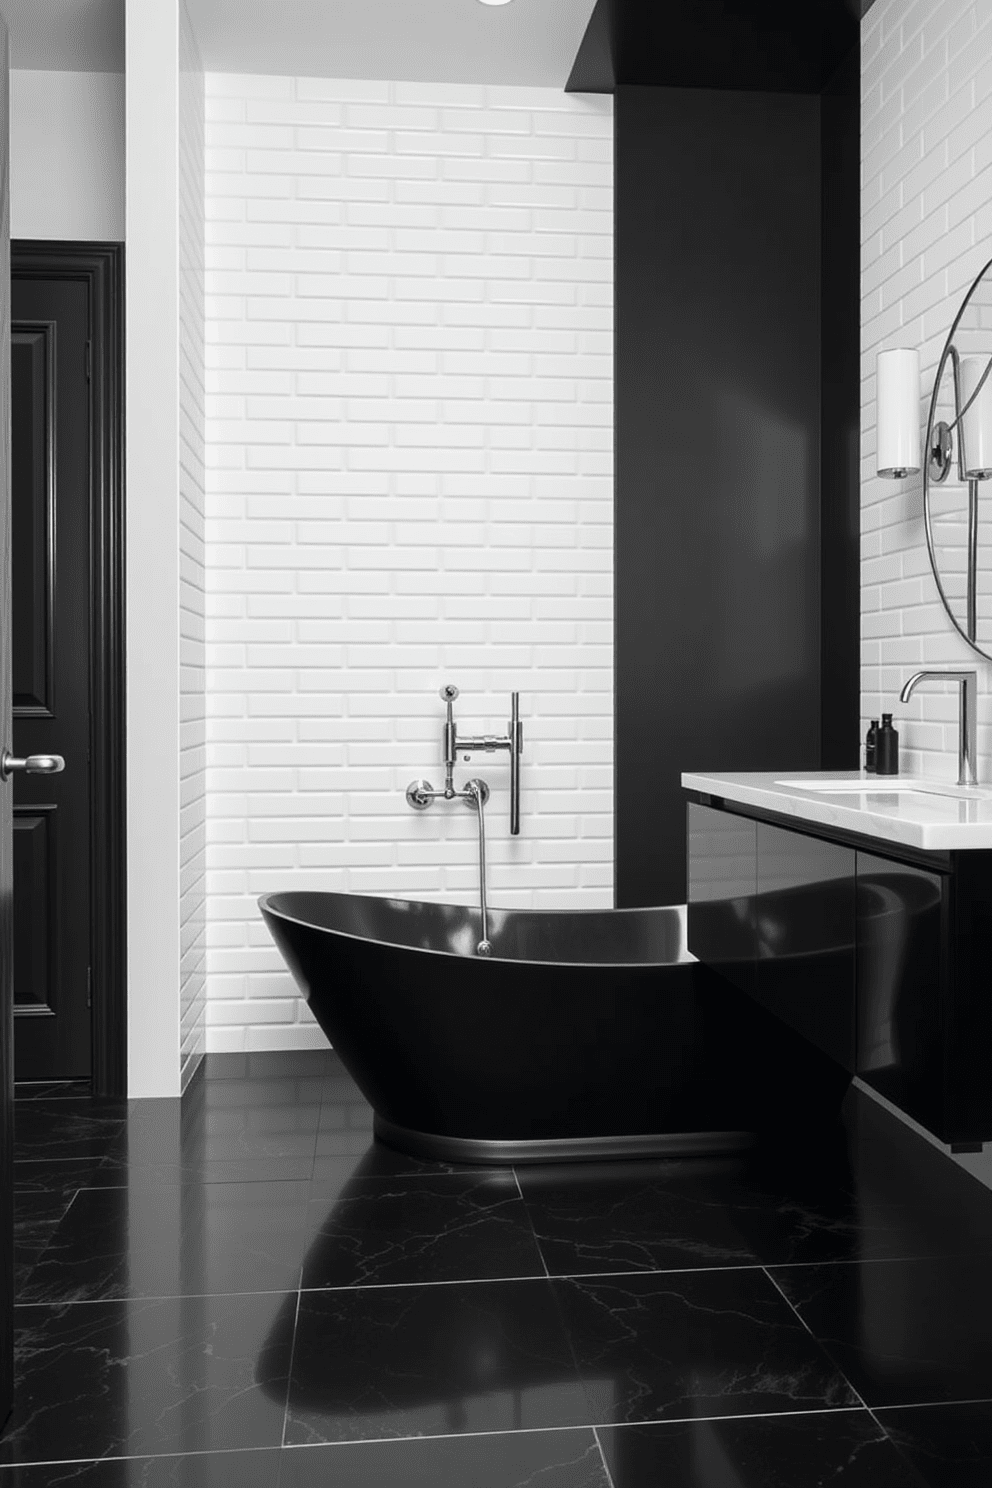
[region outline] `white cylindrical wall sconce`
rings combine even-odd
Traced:
[[[921,397],[919,350],[900,348],[878,353],[876,366],[877,440],[877,475],[898,479],[919,471],[921,467],[920,401]]]
[[[988,375],[991,361],[987,356],[968,356],[960,360],[960,393],[962,412],[959,437],[962,444],[965,477],[970,480],[984,480],[992,478],[992,375]]]

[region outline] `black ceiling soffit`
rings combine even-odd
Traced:
[[[819,93],[859,40],[859,24],[873,0],[683,0],[598,0],[565,89],[570,92],[612,92],[617,85],[635,85]]]

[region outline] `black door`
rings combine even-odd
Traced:
[[[0,1427],[10,1412],[13,1392],[13,1033],[12,1006],[12,912],[11,791],[0,782]],[[8,131],[9,105],[8,39],[6,26],[0,18],[0,752],[10,741],[10,635],[11,629],[9,427],[10,386],[9,371],[10,300]]]
[[[67,765],[62,775],[17,774],[13,794],[15,1074],[18,1080],[88,1078],[91,1072],[90,995],[90,821],[88,756],[90,721],[89,573],[90,433],[88,287],[79,279],[19,277],[15,263],[11,281],[13,754],[63,755]]]

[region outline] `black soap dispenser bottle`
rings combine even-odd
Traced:
[[[892,727],[892,714],[883,714],[881,726],[877,732],[875,752],[875,774],[893,776],[898,774],[899,764],[899,737],[897,731]]]
[[[876,755],[877,737],[879,724],[878,719],[872,719],[865,739],[865,773],[876,773]]]

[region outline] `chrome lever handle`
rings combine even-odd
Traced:
[[[13,756],[8,749],[4,749],[0,758],[0,780],[7,781],[14,772],[49,774],[61,773],[66,768],[63,756],[42,754],[32,755],[23,758]]]

